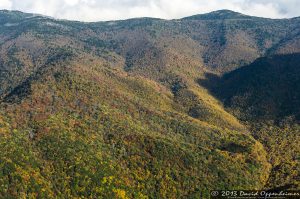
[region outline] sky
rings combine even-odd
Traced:
[[[151,17],[167,19],[176,19],[193,15],[200,14],[222,9],[227,9],[243,13],[249,15],[272,18],[287,18],[300,16],[300,0],[0,0],[0,9],[17,10],[25,12],[41,14],[60,19],[76,20],[89,22],[94,21],[103,21],[124,19],[140,17]]]

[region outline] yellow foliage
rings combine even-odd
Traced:
[[[126,197],[126,191],[121,189],[115,189],[113,190],[116,195],[116,198],[121,199],[126,199],[129,197]]]

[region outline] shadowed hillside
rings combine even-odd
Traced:
[[[291,117],[298,121],[300,118],[300,75],[300,54],[291,54],[289,55],[281,55],[263,58],[261,58],[249,65],[236,70],[223,76],[220,82],[220,86],[215,89],[215,91],[221,100],[224,102],[225,106],[241,110],[236,112],[244,121],[251,120],[257,121],[266,120],[280,121],[286,118]]]
[[[268,57],[260,58],[251,64],[224,75],[222,78],[210,75],[207,81],[200,81],[203,85],[210,86],[212,91],[224,104],[228,111],[248,125],[254,137],[263,143],[266,147],[273,167],[269,181],[268,186],[284,187],[295,188],[299,188],[299,155],[300,151],[299,144],[299,137],[300,95],[300,54],[290,54],[288,55],[279,55]]]

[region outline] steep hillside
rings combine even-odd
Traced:
[[[5,130],[2,138],[2,168],[6,170],[2,177],[1,185],[8,186],[1,193],[2,197],[13,196],[22,196],[27,193],[63,197],[61,196],[107,197],[123,194],[130,198],[145,196],[152,198],[198,197],[201,193],[207,195],[210,189],[219,188],[261,188],[267,179],[269,170],[265,152],[262,145],[244,132],[231,130],[194,119],[180,112],[176,111],[172,94],[164,87],[141,77],[128,75],[124,72],[107,67],[99,60],[90,61],[87,55],[76,55],[79,57],[70,61],[43,68],[24,84],[16,88],[11,94],[4,98],[2,120],[6,122],[2,125]],[[18,155],[25,159],[17,159]],[[7,153],[7,147],[11,147]],[[9,140],[9,145],[5,144]]]
[[[292,54],[288,55],[278,55],[269,57],[261,58],[249,65],[236,70],[225,75],[220,79],[215,76],[211,90],[221,100],[230,112],[241,120],[248,124],[254,137],[256,138],[266,146],[273,167],[268,186],[291,188],[295,189],[299,188],[300,164],[299,159],[300,147],[300,119],[300,95],[300,54]],[[212,82],[207,81],[206,85]]]
[[[215,91],[220,99],[224,102],[225,106],[235,109],[235,114],[245,121],[269,121],[271,120],[277,122],[288,118],[292,118],[296,121],[300,120],[300,68],[300,54],[291,54],[289,55],[278,55],[269,57],[261,58],[251,64],[224,75],[220,81],[218,86]]]
[[[91,23],[56,20],[48,17],[12,11],[0,11],[0,150],[2,155],[0,159],[0,197],[7,198],[37,197],[64,198],[207,198],[211,189],[251,189],[276,188],[292,184],[289,188],[297,186],[296,178],[299,172],[294,170],[298,160],[298,148],[286,153],[288,147],[297,146],[299,133],[297,123],[299,115],[298,66],[299,19],[273,20],[247,16],[226,10],[175,20],[167,20],[147,18]],[[249,96],[261,101],[255,103],[250,98],[235,106],[234,100],[245,94],[248,87],[253,87]],[[293,133],[286,137],[287,128],[277,125],[278,121],[288,121],[291,115],[296,119],[289,122]],[[285,54],[292,52],[296,54],[260,59],[247,67],[241,67],[264,55]],[[271,144],[279,139],[285,139],[279,150]],[[221,78],[217,75],[239,68]],[[259,81],[264,81],[266,86],[252,85]],[[271,82],[283,74],[281,81]],[[205,74],[213,74],[211,79]],[[259,119],[259,127],[254,119]],[[216,93],[212,88],[219,88]],[[266,128],[273,128],[269,133]]]

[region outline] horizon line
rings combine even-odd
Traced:
[[[203,15],[207,15],[212,14],[218,12],[224,12],[229,11],[233,13],[240,14],[241,16],[257,18],[263,19],[278,20],[282,20],[295,19],[300,17],[300,16],[292,17],[277,18],[263,17],[252,15],[243,14],[243,13],[237,11],[226,9],[221,9],[208,12],[201,13],[183,17],[181,18],[173,18],[169,19],[154,17],[145,16],[128,18],[122,19],[103,20],[95,21],[88,21],[68,19],[59,18],[42,14],[38,13],[25,12],[23,11],[18,10],[0,9],[0,12],[6,11],[7,12],[19,12],[25,14],[29,14],[43,17],[60,21],[80,22],[85,23],[96,23],[105,22],[124,21],[138,19],[150,19],[163,20],[168,21],[181,20],[189,18]]]

